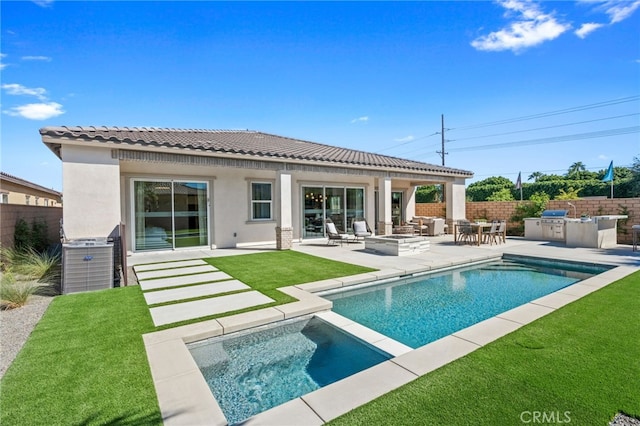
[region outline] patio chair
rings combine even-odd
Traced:
[[[491,227],[488,231],[484,232],[482,236],[483,238],[483,242],[489,242],[491,246],[492,245],[494,241],[497,245],[498,243],[498,230],[500,222],[496,220],[492,221]]]
[[[462,242],[466,242],[469,244],[475,243],[477,237],[476,232],[474,232],[470,222],[467,220],[460,220],[458,223],[458,227],[460,236],[458,241]]]
[[[330,219],[326,219],[325,227],[326,233],[328,238],[327,245],[338,240],[340,241],[340,245],[342,245],[344,241],[348,239],[348,234],[338,232],[338,231],[334,223]]]
[[[498,242],[502,243],[502,242],[506,243],[506,220],[500,220],[499,222],[499,226],[497,231],[498,237]]]
[[[367,223],[366,220],[357,220],[359,221],[354,221],[352,225],[353,229],[354,236],[355,241],[358,241],[358,238],[363,237],[361,238],[367,237],[372,235],[372,232]]]

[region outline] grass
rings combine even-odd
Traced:
[[[61,258],[59,250],[55,250],[41,253],[31,249],[20,251],[10,248],[1,248],[0,253],[0,277],[0,309],[13,309],[21,307],[27,303],[30,296],[34,294],[47,295],[54,295],[59,293],[60,285],[60,262]]]
[[[290,250],[285,251],[273,251],[244,255],[220,257],[204,259],[210,264],[233,277],[243,282],[255,290],[259,291],[275,300],[278,304],[287,303],[296,300],[278,290],[276,288],[340,277],[359,274],[374,271],[374,269],[331,260],[317,257]]]
[[[474,425],[530,424],[535,411],[578,425],[607,425],[618,411],[640,419],[640,373],[640,340],[638,334],[640,315],[637,304],[640,299],[640,271],[629,276],[567,306],[509,335],[388,394],[350,412],[331,422],[331,426],[385,424],[392,418],[395,425],[433,424]]]
[[[12,273],[2,273],[0,280],[0,309],[13,309],[21,307],[27,303],[30,296],[36,293],[36,292],[43,286],[35,281],[17,281]]]
[[[18,356],[1,381],[0,425],[47,425],[162,424],[141,335],[155,330],[139,287],[127,287],[59,297],[55,298]]]

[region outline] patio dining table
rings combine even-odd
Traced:
[[[476,230],[477,234],[477,238],[476,245],[480,245],[482,234],[484,229],[490,229],[493,223],[489,222],[470,222],[472,230]],[[458,243],[458,224],[454,222],[454,233],[453,231],[454,239],[454,243]],[[506,240],[505,235],[500,235],[500,237],[503,242]]]

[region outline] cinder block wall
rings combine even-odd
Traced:
[[[640,198],[626,198],[616,199],[579,199],[570,201],[576,208],[576,217],[586,214],[591,216],[606,215],[616,215],[625,214],[629,216],[628,221],[618,220],[618,244],[632,244],[632,225],[640,223]],[[504,219],[509,220],[513,215],[519,201],[487,202],[466,202],[466,215],[469,220],[480,219]],[[423,216],[430,216],[445,217],[446,212],[445,203],[416,203],[416,215]],[[569,210],[569,217],[574,217],[574,209],[567,204],[566,200],[550,200],[546,209]],[[508,229],[516,227],[521,224],[509,222]]]
[[[24,219],[30,227],[34,220],[44,220],[47,224],[48,238],[51,243],[55,243],[60,241],[59,231],[60,227],[60,221],[62,217],[62,208],[58,207],[50,207],[26,205],[0,204],[0,243],[2,247],[13,247],[15,226],[19,218]]]

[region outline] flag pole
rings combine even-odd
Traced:
[[[614,197],[614,182],[612,178],[611,183],[611,199],[615,198]]]

